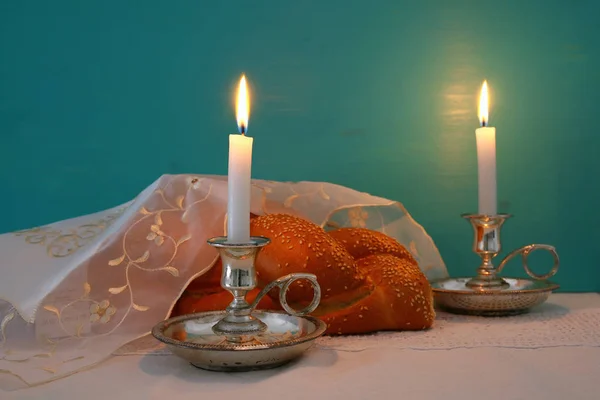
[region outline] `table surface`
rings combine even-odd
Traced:
[[[5,400],[46,399],[50,400],[67,399],[155,399],[175,398],[179,400],[209,397],[223,399],[320,399],[331,398],[348,400],[357,399],[471,399],[483,397],[487,400],[536,399],[600,399],[600,346],[559,346],[534,349],[501,348],[497,347],[459,348],[451,350],[411,350],[394,347],[380,347],[351,351],[343,351],[316,347],[295,363],[273,370],[238,373],[222,373],[199,370],[171,355],[116,356],[97,367],[45,385],[13,392],[0,392],[0,398]],[[572,298],[579,295],[557,294],[550,298],[556,300]]]

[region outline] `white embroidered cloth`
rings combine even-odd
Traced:
[[[90,367],[103,360],[125,344],[148,333],[152,326],[167,317],[175,303],[189,282],[209,270],[217,258],[217,252],[206,243],[207,239],[225,234],[227,182],[225,177],[200,175],[167,176],[160,178],[128,204],[102,212],[24,231],[0,235],[0,250],[3,260],[0,266],[0,374],[25,386],[48,382]],[[254,180],[252,191],[251,211],[258,215],[279,212],[298,215],[326,228],[349,226],[359,226],[381,231],[395,238],[409,249],[429,279],[447,277],[446,268],[433,242],[422,227],[414,221],[400,203],[332,184],[310,182],[288,183]]]

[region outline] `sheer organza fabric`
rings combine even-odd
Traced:
[[[130,202],[115,208],[37,228],[0,235],[0,253],[3,259],[0,270],[0,388],[11,389],[45,383],[92,367],[131,341],[147,334],[154,324],[168,317],[175,303],[189,282],[208,271],[217,259],[217,252],[206,243],[207,239],[225,234],[227,207],[227,177],[196,175],[164,175]],[[447,271],[435,245],[423,228],[415,222],[400,203],[328,183],[306,182],[291,183],[253,180],[251,210],[255,214],[280,213],[294,214],[310,220],[326,229],[349,226],[359,226],[381,231],[395,238],[409,249],[429,279],[447,277]]]

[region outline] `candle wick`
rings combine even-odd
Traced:
[[[245,135],[246,131],[246,129],[244,125],[240,126],[240,133],[243,135]]]
[[[482,128],[483,127],[486,127],[487,125],[487,121],[485,120],[484,119],[481,123]]]

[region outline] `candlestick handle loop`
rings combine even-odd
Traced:
[[[287,313],[294,316],[304,316],[314,311],[319,305],[321,297],[321,289],[314,274],[302,273],[293,273],[281,277],[271,282],[266,286],[262,290],[258,295],[250,307],[253,310],[264,296],[271,290],[276,287],[280,287],[279,298],[280,304]],[[288,304],[286,296],[290,286],[294,282],[301,279],[307,280],[313,288],[313,298],[310,304],[302,310],[298,311],[294,309]]]
[[[522,257],[522,263],[526,273],[531,277],[538,280],[544,280],[548,279],[556,274],[559,268],[560,263],[558,254],[556,251],[554,246],[543,244],[530,244],[517,249],[508,254],[501,262],[496,269],[497,274],[501,272],[508,261],[520,254]],[[554,262],[551,269],[547,274],[539,275],[530,270],[528,263],[528,257],[534,250],[547,250],[553,257]]]

